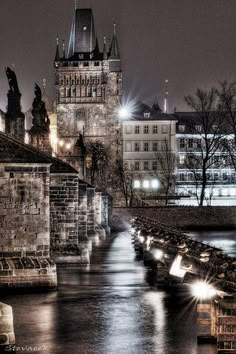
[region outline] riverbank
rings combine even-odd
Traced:
[[[135,216],[144,216],[183,230],[227,230],[236,229],[236,207],[137,207],[133,208],[114,208],[113,211],[112,224],[113,230],[125,230],[128,226],[130,219]]]

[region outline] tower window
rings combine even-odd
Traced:
[[[83,31],[87,31],[87,26],[83,26]]]

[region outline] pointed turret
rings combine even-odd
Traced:
[[[71,29],[69,45],[68,50],[68,59],[77,59],[78,54],[87,53],[91,53],[95,50],[96,46],[96,38],[94,20],[93,13],[92,9],[79,9],[76,7]]]
[[[118,46],[118,42],[116,32],[116,23],[114,23],[113,33],[112,42],[111,40],[110,54],[109,59],[118,60],[120,60],[120,56]]]
[[[104,36],[103,49],[103,59],[106,60],[107,60],[107,49],[106,36]]]
[[[161,112],[162,111],[160,107],[156,97],[155,96],[154,104],[153,102],[152,109],[157,112]]]
[[[60,61],[60,57],[59,46],[59,39],[57,36],[56,41],[56,48],[55,61],[54,59],[55,63],[56,63]]]

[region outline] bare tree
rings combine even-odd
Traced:
[[[95,142],[90,142],[86,145],[87,153],[87,167],[89,171],[90,182],[91,184],[99,187],[105,190],[106,189],[107,181],[108,177],[109,179],[108,170],[109,172],[110,151],[109,147],[102,142],[100,141],[93,141]]]
[[[157,152],[155,153],[155,157],[157,161],[157,164],[158,170],[154,172],[156,172],[156,174],[161,184],[163,192],[164,190],[165,199],[165,203],[167,206],[168,202],[168,198],[170,194],[170,192],[174,190],[175,180],[175,169],[176,159],[175,152],[172,152],[169,147],[168,141],[165,139],[162,143],[161,149]]]
[[[188,96],[184,98],[186,102],[196,114],[187,122],[187,128],[189,133],[197,142],[197,151],[191,154],[187,154],[186,165],[188,169],[192,172],[196,189],[196,195],[199,206],[203,206],[204,202],[206,199],[206,191],[207,185],[213,184],[209,177],[211,168],[222,163],[223,145],[223,141],[225,136],[224,131],[224,126],[225,114],[220,107],[216,89],[213,88],[208,91],[198,89],[195,96]],[[217,163],[215,156],[220,156]]]
[[[134,204],[133,203],[135,196],[135,187],[134,183],[135,181],[139,176],[133,165],[131,165],[129,169],[122,159],[117,160],[117,161],[114,173],[117,178],[117,185],[118,189],[120,189],[124,197],[125,201],[126,207],[130,207]]]
[[[227,123],[227,127],[228,139],[224,139],[224,146],[230,158],[230,163],[232,167],[236,170],[236,82],[229,83],[226,81],[220,83],[220,87],[217,92],[219,99],[219,104],[221,111],[225,113],[225,119]]]

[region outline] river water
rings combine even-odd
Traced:
[[[188,292],[188,286],[178,291],[167,292],[147,283],[149,277],[141,261],[136,259],[129,232],[121,232],[97,246],[90,266],[86,267],[60,268],[58,272],[59,288],[57,292],[34,294],[3,296],[0,300],[13,306],[16,338],[17,342],[16,353],[63,354],[180,354],[216,354],[215,345],[197,345],[196,336],[196,319],[195,304]],[[235,254],[236,246],[235,233],[226,232],[219,235],[215,232],[207,241],[222,247]],[[203,240],[208,237],[205,233],[194,233],[193,237]]]

